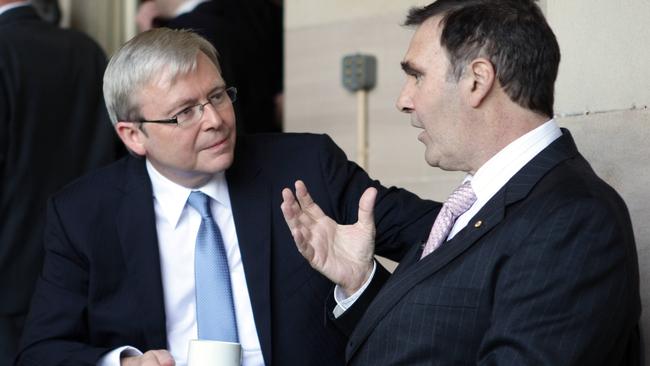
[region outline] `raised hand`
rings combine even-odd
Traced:
[[[340,286],[346,294],[350,295],[360,288],[367,279],[372,269],[374,248],[375,228],[373,212],[377,192],[375,188],[368,188],[361,197],[359,202],[358,221],[352,225],[340,225],[324,214],[320,207],[312,200],[303,181],[296,181],[295,185],[296,195],[288,188],[282,190],[283,201],[281,208],[285,219],[290,229],[299,251],[309,262],[312,267]]]

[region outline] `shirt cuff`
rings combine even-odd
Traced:
[[[376,261],[373,261],[373,267],[370,275],[366,282],[353,294],[349,297],[344,297],[346,296],[342,289],[337,285],[335,286],[334,293],[334,298],[337,304],[333,311],[334,317],[337,318],[343,314],[347,309],[351,307],[367,288],[371,281],[374,276],[376,268]]]
[[[143,353],[137,349],[133,347],[129,346],[124,346],[113,350],[107,353],[98,361],[96,366],[121,366],[121,358],[125,357],[138,356],[142,355]]]

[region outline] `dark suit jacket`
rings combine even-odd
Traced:
[[[638,266],[633,234],[627,208],[616,192],[598,177],[577,150],[567,130],[564,135],[550,145],[517,173],[476,215],[462,231],[432,254],[419,261],[422,248],[413,247],[392,276],[381,270],[360,300],[335,322],[350,335],[346,352],[348,365],[598,365],[638,365],[638,341],[637,324],[640,313]]]
[[[129,157],[72,184],[51,199],[49,206],[45,240],[46,254],[43,273],[34,296],[19,359],[19,365],[46,365],[93,364],[103,353],[122,345],[132,345],[144,351],[166,347],[165,318],[151,184],[143,161]],[[345,336],[326,321],[324,302],[333,285],[313,270],[298,252],[280,210],[282,187],[292,187],[295,179],[303,179],[325,212],[340,222],[356,222],[359,196],[369,185],[380,188],[377,212],[379,247],[390,250],[386,243],[399,243],[399,247],[414,243],[429,229],[439,205],[419,199],[406,191],[381,187],[356,165],[347,161],[342,151],[327,137],[314,135],[279,134],[244,137],[238,141],[234,165],[226,174],[240,248],[256,326],[266,365],[334,365],[343,363]]]
[[[237,127],[239,133],[258,133],[281,132],[282,128],[276,117],[274,99],[277,94],[282,92],[283,72],[283,45],[282,10],[267,0],[228,1],[222,0],[212,0],[201,4],[192,11],[168,20],[159,20],[159,25],[175,29],[192,29],[209,40],[217,49],[224,79],[228,84],[238,88],[238,96],[235,108],[237,115]]]
[[[25,314],[41,264],[42,250],[42,227],[47,198],[66,184],[86,171],[114,160],[117,139],[106,114],[102,93],[102,79],[106,61],[105,55],[96,43],[81,33],[57,28],[41,20],[30,6],[14,8],[0,15],[0,299],[0,316]]]

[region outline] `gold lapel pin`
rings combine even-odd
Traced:
[[[474,226],[475,228],[479,228],[483,223],[483,221],[481,220],[477,220],[479,221],[475,222]]]

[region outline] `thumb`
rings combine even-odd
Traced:
[[[374,226],[374,207],[377,194],[377,190],[373,187],[370,187],[364,192],[359,201],[358,220],[359,223],[365,226]]]

